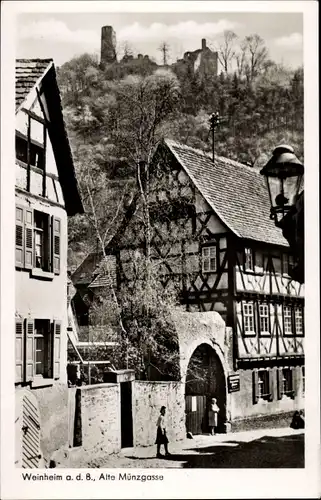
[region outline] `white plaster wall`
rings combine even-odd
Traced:
[[[67,381],[66,373],[67,351],[67,328],[68,324],[67,317],[67,215],[63,208],[52,206],[48,203],[33,200],[26,195],[20,194],[16,194],[16,203],[28,207],[59,217],[61,220],[60,275],[54,275],[53,280],[44,280],[32,277],[29,270],[16,270],[15,277],[15,286],[16,314],[21,317],[26,318],[48,319],[52,321],[55,319],[62,321],[61,351],[60,358],[60,381]]]

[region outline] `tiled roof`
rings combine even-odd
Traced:
[[[93,280],[89,286],[90,288],[101,287],[111,286],[116,284],[116,260],[115,256],[109,255],[111,256],[106,256],[107,269],[105,268],[105,264],[103,258],[100,263],[97,267],[93,274]]]
[[[109,267],[110,275],[104,268],[103,254],[99,252],[95,253],[93,252],[88,255],[73,274],[71,277],[74,286],[86,285],[92,288],[110,286],[111,283],[110,276],[114,284],[116,281],[116,264],[114,256],[107,256],[107,262]]]
[[[72,275],[71,279],[74,285],[74,286],[81,285],[88,285],[92,281],[94,273],[97,267],[101,263],[102,257],[102,252],[92,252],[87,256]]]
[[[49,65],[52,61],[52,59],[16,59],[15,76],[15,87],[16,95],[15,99],[16,103],[16,109],[20,106],[39,79],[43,74]]]
[[[215,156],[215,165],[207,154],[199,150],[179,144],[171,140],[165,140],[165,143],[189,176],[197,188],[224,224],[239,237],[288,247],[288,243],[283,236],[281,230],[277,228],[270,218],[270,204],[268,192],[263,176],[252,168],[224,157]]]

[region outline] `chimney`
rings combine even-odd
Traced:
[[[206,45],[206,40],[204,37],[202,40],[202,50],[205,50],[207,48]]]
[[[115,32],[111,26],[104,26],[101,30],[101,61],[100,59],[101,66],[105,66],[107,64],[111,64],[117,60],[116,53],[116,36]]]

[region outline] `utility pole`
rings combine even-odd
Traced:
[[[211,126],[210,130],[212,131],[212,158],[214,164],[215,158],[215,128],[220,125],[220,117],[218,112],[214,112],[210,117],[209,121]]]

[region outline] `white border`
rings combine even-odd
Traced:
[[[319,244],[318,203],[318,51],[318,3],[313,1],[215,2],[170,2],[122,2],[17,1],[2,3],[1,32],[1,243],[1,475],[1,498],[7,499],[70,498],[270,498],[318,498],[320,494],[320,390],[319,378],[320,346],[319,309],[319,271],[318,248]],[[14,110],[15,14],[25,12],[82,12],[231,12],[302,12],[304,16],[305,117],[305,136],[306,246],[306,465],[306,469],[261,469],[177,470],[163,469],[165,480],[161,483],[131,483],[107,482],[103,483],[47,482],[23,482],[20,471],[14,469],[13,437],[14,407],[13,375],[14,361],[13,356],[14,308],[14,181]],[[65,474],[67,470],[57,469],[53,472]]]

